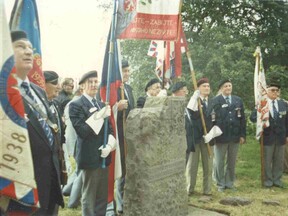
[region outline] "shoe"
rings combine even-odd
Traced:
[[[284,185],[282,184],[273,184],[273,186],[280,188],[284,188]]]
[[[124,214],[123,211],[118,211],[117,214],[117,216],[120,216]]]

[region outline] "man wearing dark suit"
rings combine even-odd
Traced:
[[[41,207],[34,215],[58,215],[58,205],[64,207],[64,203],[60,186],[60,176],[58,150],[55,141],[55,137],[53,132],[55,124],[52,125],[51,121],[53,122],[54,118],[48,106],[46,95],[43,89],[28,81],[27,75],[33,66],[33,50],[32,45],[28,39],[26,33],[22,31],[15,31],[11,33],[13,45],[16,73],[16,77],[19,89],[23,98],[24,106],[28,121],[27,122],[27,126],[33,159],[34,171],[38,192],[39,201]],[[39,105],[39,110],[35,109],[35,104]]]
[[[67,176],[64,158],[63,145],[64,142],[65,144],[64,129],[65,131],[64,123],[62,120],[62,114],[61,116],[60,106],[57,101],[53,100],[58,96],[60,89],[59,83],[58,79],[59,77],[57,73],[53,71],[44,71],[45,85],[45,89],[48,101],[49,107],[53,116],[58,127],[58,130],[56,134],[57,140],[56,144],[57,143],[59,154],[60,165],[61,175],[61,185],[65,185],[67,180]]]
[[[186,118],[190,124],[186,124],[187,144],[189,140],[187,151],[186,177],[187,187],[187,191],[188,195],[193,194],[196,184],[197,175],[200,156],[200,152],[201,154],[202,165],[203,171],[203,195],[211,195],[212,175],[212,157],[209,156],[208,150],[203,138],[204,132],[201,118],[199,108],[193,110],[188,107],[185,114]],[[207,131],[209,131],[212,126],[211,118],[207,117],[207,108],[211,101],[208,97],[210,93],[210,86],[208,78],[202,78],[198,80],[197,85],[202,106],[202,110],[204,115]],[[195,101],[197,103],[198,96]],[[192,147],[192,146],[194,147],[194,152]],[[195,97],[194,95],[191,97]]]
[[[126,162],[125,164],[127,149],[126,144],[124,138],[124,128],[126,120],[127,117],[129,113],[134,107],[134,98],[131,86],[127,83],[129,80],[130,73],[130,69],[129,64],[127,60],[122,60],[122,76],[123,86],[118,89],[118,99],[117,108],[118,106],[117,123],[118,135],[120,151],[121,159],[122,176],[120,179],[116,180],[116,194],[115,198],[116,204],[116,210],[118,214],[124,213],[123,212],[123,200],[125,180],[126,170]]]
[[[143,108],[145,104],[147,96],[148,97],[153,97],[157,96],[160,92],[161,91],[161,87],[160,80],[156,78],[152,79],[146,84],[145,90],[146,94],[147,95],[139,97],[137,101],[137,108]]]
[[[288,126],[287,103],[280,99],[277,99],[280,86],[276,83],[271,83],[267,89],[267,93],[269,108],[269,127],[265,128],[263,132],[264,156],[264,171],[265,175],[264,186],[266,187],[270,187],[274,186],[279,187],[284,187],[281,179],[283,173],[284,155],[285,144],[288,144]],[[253,123],[257,121],[257,113],[256,109],[251,113],[250,119]]]
[[[216,138],[216,143],[214,147],[215,164],[214,169],[214,176],[216,180],[219,192],[222,192],[226,189],[231,189],[235,190],[234,186],[235,176],[235,168],[239,144],[244,144],[246,135],[246,123],[244,111],[244,106],[241,98],[237,96],[231,95],[232,91],[232,84],[229,79],[221,81],[219,87],[221,94],[213,98],[210,104],[208,109],[209,116],[214,116],[215,114],[215,119],[213,119],[214,124],[218,126],[224,134]],[[225,157],[227,153],[227,158],[226,169],[224,172],[225,162]]]
[[[79,83],[83,89],[83,95],[74,101],[72,101],[69,107],[69,116],[77,135],[76,161],[79,169],[82,169],[82,177],[83,181],[82,192],[82,215],[87,216],[95,215],[104,216],[106,212],[108,193],[108,167],[111,162],[110,152],[115,149],[116,141],[114,138],[112,128],[109,126],[107,137],[108,135],[108,142],[104,143],[104,135],[103,119],[110,116],[111,110],[108,104],[105,108],[105,104],[95,98],[98,90],[98,82],[97,71],[91,71],[84,74],[80,80]]]

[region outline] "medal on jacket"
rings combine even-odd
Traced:
[[[212,122],[215,122],[216,118],[216,114],[214,110],[214,108],[211,113],[211,118]]]
[[[237,117],[240,118],[241,118],[241,108],[237,108],[235,109],[237,112]]]

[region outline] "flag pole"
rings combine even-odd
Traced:
[[[260,150],[261,166],[261,185],[264,186],[264,174],[265,170],[264,165],[264,146],[263,137],[263,133],[262,131],[260,138]],[[260,47],[257,47],[255,53],[256,63],[255,63],[258,70],[257,73],[259,78],[260,66],[261,68],[260,61]],[[255,98],[255,105],[257,106],[257,98]],[[257,110],[258,107],[256,107]]]
[[[114,48],[115,36],[115,28],[117,16],[116,17],[117,11],[117,0],[114,0],[114,5],[112,21],[111,28],[111,32],[109,41],[110,41],[109,55],[108,66],[107,78],[106,91],[106,99],[105,104],[108,105],[109,105],[110,95],[110,89],[111,75],[113,68],[114,52],[115,46]],[[104,141],[103,146],[105,149],[108,139],[108,118],[105,118],[104,123]],[[106,160],[107,159],[103,158],[102,163],[102,168],[104,168],[106,167],[105,162],[106,164]]]

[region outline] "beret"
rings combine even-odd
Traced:
[[[181,81],[176,83],[172,86],[171,90],[173,94],[174,93],[184,87],[187,86],[185,82]]]
[[[267,88],[272,87],[276,87],[280,89],[281,87],[280,81],[276,79],[273,79],[273,78],[267,81]]]
[[[218,89],[220,89],[224,84],[228,82],[232,83],[231,80],[232,79],[225,79],[221,80],[218,86]]]
[[[129,67],[129,64],[127,60],[122,60],[122,68]]]
[[[57,80],[58,80],[59,77],[57,73],[53,71],[44,71],[43,74],[44,72],[45,83],[52,83]]]
[[[99,77],[97,75],[97,71],[95,70],[91,71],[90,71],[82,75],[82,76],[79,82],[79,85],[83,83],[88,79],[94,77]]]
[[[203,84],[205,83],[209,83],[209,79],[205,77],[201,78],[197,81],[197,87],[198,87]]]
[[[147,92],[148,88],[154,84],[156,83],[160,83],[160,80],[156,78],[152,79],[147,83],[145,88],[145,92]]]
[[[14,42],[21,39],[27,39],[27,35],[24,31],[16,30],[18,31],[13,31],[11,32],[11,36],[12,42]]]

